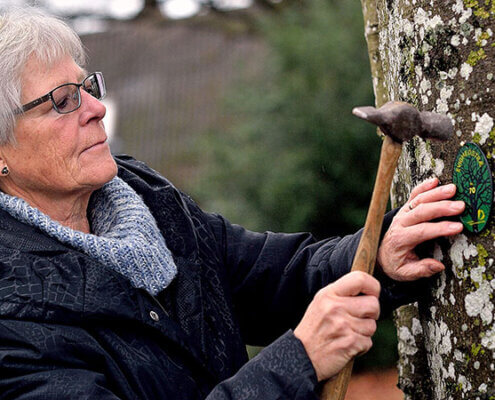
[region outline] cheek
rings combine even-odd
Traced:
[[[26,167],[35,168],[41,174],[52,174],[60,167],[64,167],[65,169],[75,162],[74,157],[77,147],[76,135],[70,132],[77,132],[77,128],[71,127],[69,123],[61,121],[57,119],[51,123],[24,124],[19,131],[17,137],[16,154],[17,152],[16,163],[23,163]]]

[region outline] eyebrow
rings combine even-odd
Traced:
[[[78,74],[77,81],[75,82],[63,80],[64,81],[59,81],[59,82],[53,85],[53,86],[48,92],[59,86],[69,83],[79,83],[89,75],[89,74],[86,69],[82,68],[81,67],[81,72]]]
[[[79,76],[79,81],[81,81],[86,78],[89,74],[89,73],[86,69],[82,68],[81,69],[81,74]]]

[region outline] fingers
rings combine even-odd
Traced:
[[[394,239],[399,243],[401,243],[404,248],[413,248],[422,243],[436,238],[452,236],[461,233],[463,229],[462,222],[442,221],[440,222],[427,222],[407,227],[405,227],[401,233],[401,238]]]
[[[438,201],[448,199],[455,195],[456,190],[456,186],[453,184],[446,184],[448,185],[437,186],[427,190],[419,192],[414,193],[416,189],[421,188],[421,185],[415,188],[411,194],[408,203],[408,208],[416,208],[419,204],[424,203],[429,203]],[[425,188],[429,186],[425,186]]]
[[[405,228],[397,240],[404,246],[410,246],[414,247],[422,242],[444,236],[451,236],[462,232],[463,227],[460,222],[449,221],[429,222],[437,219],[459,215],[465,210],[465,203],[462,201],[456,201],[448,200],[456,193],[456,187],[452,184],[441,186],[436,186],[430,189],[427,189],[439,181],[435,178],[420,185],[414,190],[408,202],[397,216],[398,221],[401,227]]]
[[[409,202],[415,198],[420,194],[430,190],[438,186],[439,182],[438,178],[432,178],[425,181],[418,185],[413,189],[409,198]]]
[[[449,185],[439,186],[427,191],[419,193],[416,193],[416,195],[411,194],[409,199],[402,209],[403,212],[408,213],[418,208],[421,204],[425,204],[434,203],[449,199],[455,195],[456,191],[456,186],[453,184],[447,184]]]
[[[452,201],[445,200],[432,203],[424,203],[420,204],[414,209],[402,215],[402,226],[410,226],[443,217],[448,217],[461,214],[465,208],[465,203],[462,201]]]
[[[433,178],[422,183],[412,190],[409,200],[395,216],[380,245],[377,256],[377,264],[383,271],[387,275],[393,279],[401,281],[413,280],[430,276],[445,269],[442,263],[431,258],[420,260],[415,252],[415,248],[422,243],[430,240],[460,234],[464,228],[461,222],[440,219],[460,215],[465,209],[465,202],[449,200],[456,194],[456,188],[454,184],[439,186],[438,178]]]
[[[357,334],[364,336],[372,337],[376,331],[377,325],[376,319],[372,318],[353,318],[355,319],[350,319],[349,324],[349,328],[353,330]]]
[[[334,375],[346,365],[352,358],[369,350],[372,345],[371,337],[376,330],[376,319],[378,319],[380,310],[378,298],[380,291],[380,285],[376,279],[363,272],[351,272],[333,283],[320,290],[313,299],[301,321],[294,331],[294,335],[302,342],[313,365],[319,380],[327,379]]]
[[[354,271],[345,275],[330,286],[335,294],[339,296],[355,296],[362,294],[378,297],[380,292],[380,285],[378,281],[369,274],[359,271]]]
[[[338,338],[332,343],[332,347],[338,352],[346,354],[346,357],[348,361],[356,357],[364,354],[370,350],[373,344],[372,340],[371,335],[361,335],[357,334],[352,337],[346,336],[342,336]]]
[[[371,318],[377,320],[379,317],[380,311],[380,307],[378,297],[372,296],[356,296],[354,297],[345,298],[344,306],[347,313],[352,316],[358,318]]]

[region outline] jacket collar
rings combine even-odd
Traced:
[[[14,218],[7,212],[3,210],[0,210],[0,242],[2,246],[30,253],[49,252],[56,252],[67,251],[69,248],[57,240],[43,233],[39,229],[23,223]]]

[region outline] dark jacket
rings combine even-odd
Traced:
[[[253,233],[228,222],[220,216],[205,213],[166,180],[143,164],[127,157],[118,159],[120,177],[140,194],[154,216],[178,267],[178,275],[172,284],[156,297],[132,287],[127,279],[91,258],[0,211],[0,399],[249,399],[315,399],[316,375],[302,345],[289,330],[296,325],[317,290],[348,272],[359,237],[355,235],[316,242],[310,234]],[[275,340],[248,364],[245,343],[266,345]],[[383,291],[383,304],[391,305],[395,300],[387,289]]]

